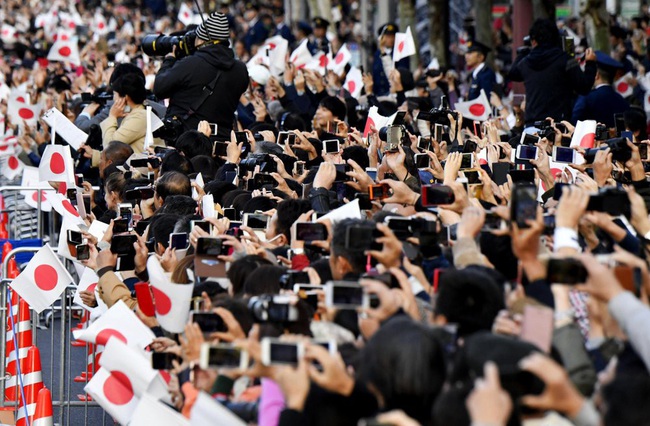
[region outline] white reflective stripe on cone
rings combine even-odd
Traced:
[[[41,371],[37,371],[39,372],[34,372],[26,374],[23,375],[23,386],[27,386],[32,385],[39,383],[42,383],[42,375]]]
[[[31,321],[23,321],[17,324],[18,332],[19,333],[29,331],[31,328]],[[13,329],[9,329],[6,334],[7,338],[6,339],[7,342],[13,340]]]
[[[30,348],[20,348],[18,352],[19,352],[19,357],[21,360],[27,357],[28,352]],[[7,359],[6,362],[9,363],[16,360],[16,352],[15,350],[13,351],[7,355]]]
[[[38,418],[40,419],[35,419],[31,422],[31,426],[53,426],[53,420],[52,416],[47,416],[49,417]]]
[[[32,403],[34,404],[28,404],[27,406],[27,410],[29,414],[29,416],[33,416],[35,412],[36,407],[36,403]],[[18,411],[18,416],[17,414],[16,421],[17,421],[25,417],[25,410],[23,406],[21,406]]]

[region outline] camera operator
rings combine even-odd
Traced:
[[[166,119],[171,120],[175,117],[181,120],[185,130],[195,130],[201,120],[218,124],[218,136],[225,140],[229,138],[233,123],[233,117],[241,96],[248,87],[249,79],[246,65],[235,58],[232,50],[229,46],[229,28],[227,16],[214,11],[196,30],[195,45],[198,49],[195,53],[180,60],[176,60],[174,52],[166,57],[159,72],[155,77],[154,92],[159,99],[170,98]],[[212,90],[208,89],[212,85]]]

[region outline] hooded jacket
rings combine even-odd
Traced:
[[[180,60],[170,57],[165,59],[155,79],[153,92],[160,99],[170,99],[166,117],[176,116],[181,119],[201,97],[203,92],[203,87],[208,85],[215,78],[217,70],[222,70],[212,95],[199,107],[197,112],[184,122],[186,130],[196,129],[200,120],[218,124],[218,136],[225,140],[230,138],[230,132],[233,126],[234,117],[241,95],[247,90],[249,83],[248,71],[245,64],[235,58],[232,50],[226,44],[211,44],[199,48],[195,53]]]
[[[531,125],[536,121],[541,121],[551,116],[555,121],[571,119],[575,93],[587,96],[593,85],[597,69],[596,61],[587,61],[584,73],[575,59],[570,57],[558,47],[551,47],[537,46],[527,56],[517,58],[510,71],[509,78],[513,81],[524,82],[526,90],[526,102],[525,121],[527,125]]]

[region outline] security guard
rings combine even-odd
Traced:
[[[410,62],[409,58],[403,58],[395,64],[392,59],[395,40],[395,35],[399,30],[395,23],[386,23],[379,28],[378,33],[378,48],[374,55],[372,71],[374,86],[373,90],[375,95],[380,96],[385,96],[389,94],[390,85],[389,87],[388,76],[393,69],[398,68],[410,69]]]
[[[312,54],[313,55],[320,51],[325,53],[329,53],[329,41],[326,36],[327,30],[331,23],[325,19],[321,17],[316,17],[312,19],[313,27],[313,36],[308,46],[309,49]]]
[[[467,100],[472,100],[478,98],[482,89],[489,98],[493,87],[496,83],[496,76],[493,70],[488,67],[485,61],[490,50],[487,46],[477,41],[471,41],[467,44],[468,48],[465,58],[467,67],[472,71],[469,80],[469,89],[467,95]]]

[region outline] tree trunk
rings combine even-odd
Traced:
[[[398,13],[400,25],[400,31],[405,32],[407,27],[411,26],[411,30],[416,47],[416,55],[410,56],[410,66],[411,70],[415,70],[419,63],[419,46],[418,39],[415,27],[415,8],[412,0],[399,0]]]
[[[474,3],[476,35],[476,40],[490,48],[491,51],[494,46],[494,42],[492,28],[492,0],[481,0]],[[487,64],[493,68],[494,66],[494,55],[492,51],[486,59]]]
[[[581,9],[581,14],[585,19],[585,29],[588,45],[595,50],[600,50],[608,53],[611,49],[609,41],[609,18],[606,6],[606,0],[587,0],[583,2]]]
[[[440,67],[446,67],[448,64],[447,51],[448,47],[447,43],[448,39],[449,28],[448,15],[449,17],[447,0],[429,0],[429,13],[430,23],[429,30],[430,32],[431,58],[437,58]]]

